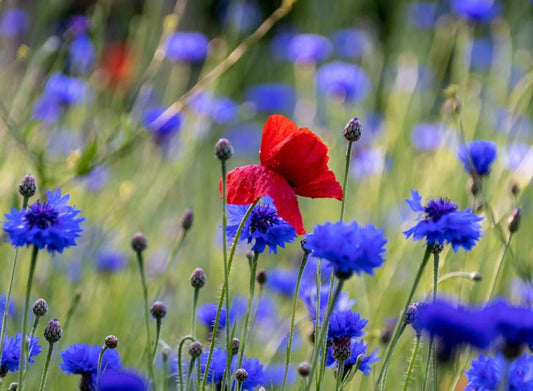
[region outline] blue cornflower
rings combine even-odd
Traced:
[[[238,106],[236,102],[231,99],[226,97],[221,97],[214,100],[213,105],[211,109],[211,114],[212,118],[216,123],[220,124],[224,124],[233,121],[238,115]]]
[[[429,201],[426,207],[421,204],[422,198],[418,192],[413,190],[411,193],[412,199],[406,200],[411,210],[420,213],[421,219],[415,226],[403,232],[407,239],[412,236],[415,241],[426,238],[428,245],[436,243],[441,244],[450,243],[456,253],[461,246],[468,251],[474,246],[481,236],[481,226],[479,223],[483,218],[476,215],[469,209],[463,211],[457,210],[457,205],[448,200],[442,198]]]
[[[197,314],[198,321],[206,326],[211,330],[213,329],[216,318],[217,309],[217,305],[212,303],[207,303],[198,307]],[[220,313],[218,326],[219,330],[224,328],[226,324],[226,311],[223,306]],[[230,319],[231,317],[231,310],[230,312]]]
[[[285,368],[285,364],[280,363],[278,364],[270,364],[264,371],[264,375],[265,379],[264,386],[269,389],[272,387],[276,388],[281,387],[283,383],[283,379]],[[293,366],[289,366],[287,373],[286,385],[290,386],[296,382],[297,378],[297,371]]]
[[[350,344],[350,350],[351,354],[349,358],[344,362],[344,376],[346,376],[351,369],[355,366],[360,355],[364,355],[358,369],[360,371],[366,376],[368,376],[370,371],[371,367],[370,365],[378,361],[380,358],[376,356],[378,350],[375,350],[369,355],[366,354],[367,346],[362,339],[352,338]],[[333,356],[333,347],[329,347],[326,359],[326,366],[331,367],[337,366],[337,362]]]
[[[494,0],[450,0],[450,5],[454,13],[459,16],[476,21],[489,21],[499,14],[500,6],[498,2]]]
[[[262,364],[256,358],[247,359],[244,355],[241,368],[246,370],[248,374],[248,378],[242,383],[242,390],[251,390],[264,382],[264,376]],[[222,350],[219,346],[214,350],[207,377],[207,383],[215,385],[216,389],[221,384],[226,364],[227,356],[227,352]],[[202,377],[205,376],[205,373],[209,352],[204,352],[200,358]],[[240,368],[235,368],[237,359],[237,356],[234,356],[230,366],[231,373]]]
[[[359,337],[364,334],[363,329],[369,321],[365,319],[362,319],[358,313],[348,310],[343,311],[334,311],[331,315],[328,331],[328,338],[334,341],[337,339],[350,339],[354,337]]]
[[[292,37],[289,44],[288,51],[288,56],[291,61],[300,64],[312,64],[327,59],[330,55],[332,51],[332,46],[328,39],[320,35],[314,34],[300,34]]]
[[[511,305],[503,300],[497,300],[486,307],[483,313],[487,323],[491,323],[495,327],[495,332],[503,338],[507,347],[518,347],[524,345],[533,345],[533,312],[530,308],[516,307]]]
[[[72,206],[66,205],[70,197],[69,195],[62,196],[59,189],[54,192],[47,192],[47,202],[43,203],[38,201],[27,208],[19,211],[13,208],[10,214],[4,214],[7,220],[3,225],[3,230],[8,233],[10,242],[14,247],[18,247],[34,245],[41,249],[45,248],[51,253],[57,252],[62,253],[64,248],[76,245],[76,240],[82,231],[80,224],[85,218],[75,217],[81,212]]]
[[[241,123],[230,128],[224,133],[224,137],[231,141],[234,149],[234,155],[239,156],[244,156],[255,157],[260,147],[261,141],[262,130],[256,123]]]
[[[316,77],[316,84],[319,92],[329,97],[334,97],[342,99],[347,102],[357,101],[366,98],[370,91],[371,87],[371,81],[362,69],[354,65],[342,62],[332,62],[321,67],[318,71]]]
[[[416,2],[409,5],[407,12],[407,16],[410,24],[422,29],[431,29],[435,24],[439,15],[439,8],[436,3],[424,2]]]
[[[69,52],[69,63],[73,70],[77,73],[81,74],[85,74],[89,73],[92,69],[94,65],[96,58],[96,52],[93,44],[91,40],[87,34],[80,34],[72,41]]]
[[[296,286],[297,278],[297,271],[293,270],[285,270],[277,268],[276,269],[272,269],[267,272],[267,276],[266,287],[272,291],[280,294],[284,296],[292,297]]]
[[[26,32],[28,28],[29,24],[29,17],[26,11],[22,9],[18,8],[11,8],[4,11],[0,18],[0,35],[7,37],[14,37]]]
[[[495,332],[494,325],[484,316],[482,311],[478,309],[469,309],[455,306],[444,301],[439,300],[418,308],[415,324],[415,329],[425,331],[433,337],[439,337],[439,358],[443,360],[449,359],[456,349],[463,345],[470,345],[482,349],[488,347],[495,337]]]
[[[473,360],[471,368],[465,372],[468,382],[464,391],[489,391],[498,389],[501,382],[505,366],[507,365],[503,356],[499,355],[495,357],[485,357],[481,354],[477,360]],[[508,376],[507,375],[508,383],[504,389],[516,391],[533,389],[533,378],[531,375],[533,372],[533,356],[529,354],[523,354],[510,364]]]
[[[335,53],[337,56],[350,59],[362,57],[371,47],[371,40],[368,34],[364,30],[348,29],[344,29],[336,32],[332,37]]]
[[[300,297],[306,306],[310,315],[310,319],[315,322],[316,318],[317,302],[318,297],[317,293],[316,286],[310,286],[310,287],[300,292]],[[349,310],[355,302],[355,300],[350,300],[348,296],[345,292],[341,292],[334,306],[334,310],[341,311]],[[327,304],[329,300],[329,296],[330,290],[329,285],[325,285],[320,288],[319,294],[320,300],[320,320],[327,309]]]
[[[466,147],[462,146],[459,148],[458,157],[463,164],[466,171],[471,174],[474,175],[484,176],[489,174],[491,166],[497,155],[497,148],[495,143],[493,142],[482,140],[477,140],[469,143]]]
[[[373,274],[373,269],[381,266],[386,260],[382,257],[385,250],[383,246],[387,243],[382,230],[370,225],[362,227],[355,221],[347,224],[343,222],[331,223],[316,226],[312,234],[307,235],[305,245],[307,249],[313,252],[313,256],[328,260],[339,278],[348,278],[354,272],[357,274],[364,272],[368,274]]]
[[[88,388],[84,388],[80,387],[80,389],[92,389],[96,386],[96,378],[99,355],[102,349],[100,345],[89,346],[88,344],[73,344],[60,353],[62,361],[60,367],[65,374],[78,374],[82,375],[82,385]],[[108,371],[115,371],[121,369],[120,357],[117,351],[112,349],[107,349],[103,355],[101,369],[103,375]]]
[[[411,133],[411,142],[415,148],[421,151],[433,151],[438,149],[441,143],[443,137],[443,133],[444,125],[441,123],[418,123],[413,129]]]
[[[180,129],[182,122],[182,115],[178,113],[171,115],[163,120],[159,120],[159,117],[168,109],[164,107],[155,107],[147,110],[144,114],[142,122],[144,126],[152,132],[157,141],[163,141],[175,133]]]
[[[88,174],[83,177],[83,181],[85,185],[87,190],[92,193],[100,193],[108,182],[111,176],[111,171],[107,166],[103,165],[98,165],[91,170]]]
[[[351,166],[350,173],[357,179],[362,179],[376,175],[381,175],[385,172],[390,169],[392,162],[390,155],[381,147],[374,148],[362,149],[358,150],[353,158],[353,163]]]
[[[19,331],[15,337],[10,337],[6,335],[4,338],[4,343],[0,365],[0,379],[6,376],[9,371],[13,372],[19,370],[20,355],[22,339],[22,335]],[[29,352],[28,363],[34,363],[33,358],[41,353],[41,347],[38,343],[38,338],[35,337],[31,339],[29,346]]]
[[[12,298],[11,298],[8,304],[7,303],[8,307],[7,312],[8,316],[12,316],[14,315],[16,311],[16,307],[15,303]],[[6,294],[1,294],[0,297],[0,310],[2,314],[5,309],[6,304],[7,296]]]
[[[204,34],[197,32],[180,32],[171,34],[166,40],[165,45],[165,55],[169,60],[178,62],[182,61],[193,62],[200,62],[204,60],[207,55],[208,49],[208,40]]]
[[[282,219],[277,213],[277,208],[273,205],[271,197],[263,197],[264,204],[255,206],[246,222],[245,223],[240,236],[241,241],[245,240],[249,243],[255,242],[251,250],[262,253],[268,245],[270,253],[277,253],[277,246],[284,248],[285,243],[292,242],[297,236],[293,227]],[[250,205],[227,205],[228,217],[228,226],[227,228],[228,240],[232,241],[236,234],[239,225]]]
[[[122,252],[108,249],[101,249],[96,255],[96,267],[97,271],[104,273],[115,273],[123,269],[127,266],[127,255]]]
[[[133,371],[107,371],[101,378],[98,385],[98,391],[148,391],[147,380],[141,375]]]
[[[296,104],[297,96],[296,91],[291,86],[281,83],[266,83],[264,84],[256,85],[247,90],[245,95],[247,100],[251,102],[256,111],[268,114],[279,113],[291,115],[294,110]]]
[[[529,176],[533,169],[533,149],[530,145],[522,143],[513,143],[505,147],[505,167],[512,171],[522,172]]]

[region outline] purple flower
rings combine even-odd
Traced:
[[[170,61],[181,62],[179,61],[192,62],[200,62],[204,60],[207,55],[208,49],[208,39],[202,33],[196,32],[181,32],[172,34],[165,40],[165,55]]]
[[[288,56],[291,61],[300,64],[313,64],[324,60],[328,58],[332,51],[332,46],[328,39],[322,36],[315,34],[300,34],[294,36],[289,43],[288,52]]]
[[[96,58],[96,54],[94,46],[92,42],[87,34],[81,34],[72,41],[69,53],[69,61],[70,65],[75,72],[79,74],[85,74],[89,73],[92,69]]]
[[[148,391],[149,389],[147,385],[148,383],[145,377],[133,371],[106,371],[102,376],[99,383],[98,388],[99,391]]]
[[[452,11],[458,16],[480,22],[485,21],[489,21],[499,14],[500,6],[496,0],[449,0]]]
[[[295,90],[291,86],[280,83],[266,83],[251,87],[246,93],[246,100],[251,102],[257,111],[268,114],[279,113],[291,114],[294,110],[297,98]]]
[[[4,343],[0,365],[0,378],[4,378],[9,371],[13,372],[19,370],[20,355],[22,339],[22,333],[17,333],[16,337],[10,337],[6,335],[4,338]],[[41,347],[38,343],[38,338],[32,338],[32,339],[29,345],[29,352],[28,363],[34,363],[33,358],[41,353]]]
[[[362,69],[354,65],[341,62],[332,62],[321,67],[318,71],[316,77],[316,84],[319,92],[329,97],[334,97],[342,99],[347,102],[357,101],[366,98],[370,92],[371,86],[371,81]]]
[[[418,123],[413,129],[411,133],[411,141],[415,148],[422,151],[433,151],[439,148],[442,141],[443,135],[443,123]]]
[[[331,223],[316,226],[312,234],[307,235],[305,247],[313,252],[313,256],[325,259],[330,263],[338,277],[348,278],[354,271],[357,274],[364,272],[368,274],[373,274],[373,269],[381,266],[385,261],[383,254],[385,251],[384,246],[387,242],[383,234],[382,230],[377,228],[370,224],[363,227],[358,225],[356,221],[347,224],[343,222]]]
[[[167,140],[170,136],[176,133],[181,128],[182,122],[182,115],[179,113],[173,114],[165,118],[161,117],[168,108],[162,107],[157,107],[146,110],[143,119],[143,125],[153,133],[157,141],[162,141]]]
[[[61,196],[59,188],[55,193],[47,192],[47,202],[43,203],[38,201],[27,208],[19,211],[13,208],[10,214],[5,215],[7,221],[4,222],[3,229],[9,236],[9,240],[14,247],[18,247],[34,245],[41,249],[45,248],[51,253],[57,252],[62,253],[65,248],[76,245],[76,240],[82,231],[80,224],[85,218],[75,217],[81,212],[71,206],[67,205],[70,195]]]
[[[411,191],[412,199],[406,200],[412,211],[419,213],[420,221],[413,227],[403,232],[407,239],[412,236],[415,241],[426,239],[428,245],[436,243],[441,244],[450,243],[456,253],[461,246],[467,251],[474,247],[481,236],[481,226],[479,223],[483,218],[476,215],[469,209],[463,211],[457,210],[457,205],[448,200],[442,198],[430,200],[426,207],[421,204],[422,196],[415,190]]]
[[[29,24],[29,18],[27,13],[25,10],[18,8],[11,8],[4,11],[0,18],[0,35],[7,37],[14,37],[22,34],[26,32],[28,28]]]
[[[226,97],[222,97],[214,100],[212,109],[211,110],[211,114],[214,121],[219,124],[224,124],[233,121],[238,115],[238,105],[231,99]]]
[[[483,176],[488,175],[492,164],[496,158],[497,154],[497,147],[494,142],[482,140],[478,140],[468,143],[466,147],[462,146],[459,148],[458,157],[463,164],[465,169],[468,173]]]
[[[473,360],[471,368],[465,372],[468,380],[465,391],[489,391],[498,389],[501,384],[502,379],[507,363],[503,356],[499,355],[495,357],[485,357],[481,354],[477,360]],[[533,356],[524,352],[519,358],[510,363],[509,372],[507,376],[508,384],[505,384],[503,389],[516,391],[533,389],[533,378],[531,375],[533,372]]]
[[[362,319],[358,313],[348,310],[343,311],[334,311],[331,316],[328,331],[328,338],[334,341],[337,339],[350,339],[354,337],[359,337],[364,334],[363,329],[369,321],[365,319]]]
[[[96,258],[96,267],[97,271],[104,273],[115,273],[119,271],[124,269],[127,265],[127,256],[123,252],[107,249],[102,249],[97,253]]]
[[[332,38],[335,52],[336,55],[342,58],[350,59],[359,58],[369,51],[371,47],[371,39],[366,31],[354,29],[343,29],[345,30],[340,30],[335,33]]]

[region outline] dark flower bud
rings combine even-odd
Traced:
[[[16,382],[12,382],[9,386],[8,391],[16,391],[18,388],[18,383]]]
[[[444,244],[438,243],[433,243],[429,246],[431,246],[431,250],[433,254],[437,255],[441,253],[442,252],[444,248]]]
[[[469,178],[468,182],[468,186],[472,195],[476,196],[477,195],[481,192],[483,187],[482,184],[482,180],[480,176],[478,175],[473,175]]]
[[[256,273],[256,281],[261,285],[265,284],[267,280],[267,273],[263,268]]]
[[[233,356],[238,354],[240,344],[240,340],[237,338],[233,338],[232,343],[232,354]]]
[[[246,258],[247,256],[248,262],[252,263],[251,262],[253,261],[254,256],[254,252],[250,250],[249,249],[246,253]]]
[[[233,154],[233,148],[231,144],[228,139],[224,138],[220,138],[216,144],[215,149],[215,154],[216,158],[222,161],[225,161],[229,159]]]
[[[306,249],[306,240],[305,238],[300,241],[301,248],[303,252],[308,254],[311,253],[311,249],[310,251],[307,247]]]
[[[510,188],[512,195],[516,197],[520,192],[520,188],[519,184],[515,181],[513,181]]]
[[[57,319],[52,319],[45,328],[44,331],[44,337],[48,342],[52,344],[57,342],[61,339],[62,333],[61,325],[60,324]]]
[[[303,362],[298,366],[298,370],[299,374],[303,377],[307,377],[310,373],[310,366],[308,362]]]
[[[392,337],[393,332],[397,321],[396,319],[387,319],[385,322],[384,328],[382,330],[380,336],[380,342],[385,345],[389,343]]]
[[[18,188],[19,192],[23,197],[28,198],[32,197],[36,192],[37,188],[35,181],[35,179],[31,174],[27,174],[21,181]]]
[[[516,208],[513,212],[509,218],[508,223],[508,228],[511,233],[513,233],[517,232],[520,226],[521,218],[521,212],[520,208]]]
[[[482,281],[483,277],[479,272],[471,272],[469,276],[470,279],[477,282],[480,281]]]
[[[34,303],[32,307],[33,312],[36,317],[42,317],[47,314],[48,308],[48,306],[47,301],[41,298],[34,302]]]
[[[407,324],[411,324],[411,325],[415,323],[418,312],[419,311],[421,307],[425,306],[427,304],[420,302],[414,302],[408,306],[404,321]]]
[[[192,358],[196,358],[200,356],[203,352],[203,346],[201,342],[197,341],[196,341],[192,343],[191,343],[188,350],[189,354]]]
[[[355,142],[359,140],[362,134],[362,125],[359,119],[355,117],[354,117],[346,124],[344,129],[343,134],[346,140],[350,142]]]
[[[190,279],[190,283],[193,288],[198,289],[202,288],[205,285],[206,281],[206,276],[204,271],[200,268],[196,268],[191,275]]]
[[[183,230],[187,231],[192,227],[194,215],[193,210],[192,208],[187,208],[182,216],[181,221],[181,226]]]
[[[241,383],[245,381],[248,377],[248,373],[245,369],[241,368],[236,370],[235,375],[236,380]]]
[[[117,337],[113,335],[110,335],[105,338],[105,346],[110,349],[114,349],[118,347],[119,343],[119,341]]]
[[[133,235],[131,242],[131,246],[133,250],[137,252],[141,252],[145,250],[147,246],[147,240],[144,234],[140,232],[138,232]]]
[[[337,270],[334,271],[335,276],[339,279],[342,280],[346,280],[350,278],[353,274],[353,270],[350,270],[346,271],[337,269]]]
[[[153,318],[159,320],[165,317],[167,312],[167,308],[165,304],[163,302],[159,301],[155,301],[152,305],[150,309],[151,314]]]
[[[347,360],[351,357],[351,342],[350,338],[339,338],[333,341],[332,354],[335,359],[339,362],[343,362]]]

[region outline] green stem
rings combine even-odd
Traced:
[[[222,307],[225,295],[225,291],[227,290],[227,285],[226,281],[223,285],[221,295],[218,302],[217,311],[213,328],[208,357],[205,369],[205,373],[208,373],[214,350],[217,335],[221,309]],[[230,251],[228,262],[228,276],[230,274],[233,258],[234,258],[235,250],[245,223],[254,207],[255,207],[259,200],[258,198],[254,203],[250,205],[239,225]],[[207,383],[207,376],[204,376],[202,381],[201,390],[204,391]],[[228,328],[231,326],[227,323],[226,326]],[[226,312],[230,311],[226,307]]]
[[[67,333],[68,327],[69,329],[70,322],[76,309],[77,308],[81,298],[81,291],[77,289],[71,301],[69,308],[65,317],[65,320],[64,325],[62,329],[62,335],[63,337],[61,341],[65,340],[65,338],[64,338]]]
[[[312,359],[311,366],[311,370],[308,379],[309,379],[306,386],[306,390],[310,391],[315,369],[318,362],[318,358],[324,349],[319,349],[325,346],[325,340],[328,332],[329,320],[341,291],[345,280],[339,280],[333,296],[333,300],[328,300],[328,306],[326,312],[325,317],[320,326],[320,332],[318,340],[315,338],[315,346]],[[317,313],[317,318],[320,318],[320,313]],[[317,292],[318,296],[321,292]],[[316,330],[315,332],[315,336],[316,338]]]
[[[163,366],[162,371],[163,369],[163,378],[162,389],[163,391],[167,391],[168,387],[168,354],[163,354],[162,356]]]
[[[191,374],[194,368],[194,366],[196,359],[197,358],[193,357],[190,362],[187,373],[186,385],[185,390],[186,391],[189,389]]]
[[[146,337],[146,343],[147,365],[149,377],[154,383],[154,387],[156,380],[154,374],[152,354],[150,332],[149,312],[148,291],[145,274],[144,267],[144,262],[142,254],[142,251],[137,251],[137,257],[141,279],[142,287],[143,291],[144,305],[144,314]]]
[[[510,233],[498,260],[496,268],[496,271],[493,276],[488,293],[487,292],[486,300],[484,301],[489,301],[492,297],[495,290],[498,284],[498,279],[502,269],[504,259],[507,251],[508,251],[511,241],[513,235],[514,234]]]
[[[53,350],[53,343],[49,343],[46,359],[45,364],[42,375],[40,384],[39,391],[44,391],[47,378],[48,370],[51,357]]]
[[[109,348],[105,345],[103,345],[100,351],[98,358],[97,373],[96,379],[97,389],[99,386],[99,382],[102,371],[102,364],[103,358],[105,351]]]
[[[23,312],[23,317],[21,327],[22,341],[21,346],[19,363],[18,390],[21,391],[23,390],[23,383],[26,365],[26,354],[28,346],[26,342],[26,334],[27,318],[34,272],[36,267],[38,253],[39,249],[36,245],[33,245],[32,251],[29,271],[26,289],[25,304]]]
[[[182,353],[183,345],[185,341],[189,340],[194,343],[195,339],[189,336],[188,336],[183,338],[182,338],[179,344],[178,349],[178,379],[180,391],[183,391],[182,364]],[[206,368],[204,379],[207,378],[207,370]]]
[[[246,346],[248,336],[249,332],[250,320],[250,315],[252,311],[253,299],[254,299],[255,291],[256,272],[259,254],[260,253],[255,249],[253,258],[250,263],[250,273],[249,290],[249,294],[247,308],[245,316],[244,326],[241,335],[239,350],[236,369],[238,369],[242,367],[243,358]],[[228,378],[231,383],[231,376],[228,376]]]
[[[295,291],[293,297],[291,319],[290,326],[289,337],[286,349],[286,356],[282,386],[281,390],[285,390],[287,376],[291,353],[293,336],[294,332],[295,316],[298,296],[301,279],[304,270],[309,256],[309,252],[304,251],[303,257],[300,266],[296,283]]]
[[[336,383],[336,391],[340,391],[342,389],[344,372],[344,362],[339,362],[338,365]]]
[[[425,373],[424,377],[424,381],[422,390],[425,391],[427,390],[427,386],[429,379],[430,367],[432,360],[431,361],[432,353],[433,351],[434,353],[434,338],[430,338],[430,340],[428,348],[428,355],[426,363]]]
[[[179,236],[176,239],[170,255],[168,259],[167,265],[164,271],[161,275],[161,279],[158,283],[159,288],[158,288],[156,297],[161,297],[161,292],[168,278],[172,275],[171,270],[176,261],[176,257],[184,242],[186,235],[188,231],[182,229]]]
[[[226,161],[222,159],[221,161],[222,189],[222,226],[223,256],[224,278],[224,285],[226,288],[223,293],[226,311],[225,312],[225,320],[226,330],[229,330],[230,324],[230,317],[229,278],[228,258],[227,249],[227,215],[226,211],[227,197],[227,176]],[[224,388],[228,387],[226,381],[232,376],[229,376],[231,360],[231,336],[228,331],[225,333],[226,339],[226,352],[227,356],[223,380]]]
[[[341,202],[340,222],[341,221],[342,221],[344,217],[345,203],[346,197],[346,193],[348,178],[348,174],[351,160],[351,156],[352,146],[353,142],[349,141],[348,144],[345,157],[345,168],[343,182],[343,198]]]
[[[407,391],[408,390],[412,375],[414,370],[415,364],[417,357],[421,339],[419,334],[416,335],[415,343],[410,359],[406,375],[405,382],[403,387],[403,391]]]
[[[193,303],[192,311],[191,326],[191,334],[193,338],[196,338],[196,314],[197,304],[199,293],[199,288],[194,288]]]
[[[320,353],[320,361],[318,377],[317,382],[319,389],[322,389],[322,383],[325,370],[325,362],[327,353],[327,349],[322,349]],[[333,311],[333,309],[337,300],[335,297],[333,303],[332,300],[334,283],[333,270],[330,276],[330,284],[328,294],[328,300],[327,307],[331,307]],[[320,338],[319,347],[326,346],[327,333],[327,329],[324,336],[321,340]],[[329,319],[326,327],[329,328]],[[320,326],[324,328],[324,325]]]
[[[399,340],[401,334],[405,327],[404,321],[408,306],[410,305],[415,292],[421,279],[424,270],[428,262],[431,252],[431,247],[429,244],[426,248],[423,258],[418,270],[414,281],[405,304],[400,315],[400,317],[395,327],[391,341],[386,351],[382,367],[377,381],[374,390],[384,389],[386,381],[387,373],[393,353]]]
[[[162,319],[158,318],[156,320],[156,336],[152,353],[152,360],[155,360],[158,345],[160,336],[161,326],[161,320]]]
[[[435,303],[437,296],[438,283],[439,269],[439,255],[438,251],[433,251],[434,261],[433,285],[433,303]],[[433,390],[438,391],[438,368],[437,364],[435,348],[435,344],[431,344],[433,345],[430,350],[430,353],[433,358]]]
[[[18,247],[16,247],[14,251],[10,276],[10,280],[6,298],[3,312],[2,321],[0,332],[0,357],[2,356],[4,344],[6,326],[9,307],[13,284],[14,284],[14,278],[17,264],[18,254]]]

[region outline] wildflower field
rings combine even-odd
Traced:
[[[233,390],[533,390],[533,189],[533,2],[529,0],[355,1],[287,0],[86,0],[0,1],[0,208],[3,212],[0,251],[0,390],[160,391]]]

